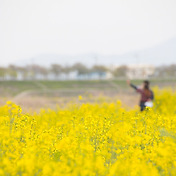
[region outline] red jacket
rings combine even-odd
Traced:
[[[152,90],[150,90],[151,94],[152,95],[148,96],[144,93],[144,90],[136,87],[135,85],[131,84],[129,85],[137,91],[137,92],[141,94],[140,102],[146,102],[150,99],[153,100],[154,99],[154,95]]]

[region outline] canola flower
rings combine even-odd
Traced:
[[[38,114],[33,115],[29,114],[23,114],[21,108],[13,103],[9,102],[4,106],[0,108],[0,175],[15,176],[52,176],[64,175],[89,176],[124,176],[135,176],[176,175],[176,93],[168,90],[161,91],[155,90],[156,97],[154,109],[148,109],[142,113],[137,110],[132,110],[128,111],[122,108],[120,102],[114,103],[85,104],[72,106],[64,109],[52,110],[43,110]]]

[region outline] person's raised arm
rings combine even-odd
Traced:
[[[127,83],[128,85],[136,90],[138,90],[137,86],[136,86],[133,84],[132,84],[130,80],[127,80]]]

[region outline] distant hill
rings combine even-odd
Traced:
[[[121,55],[105,55],[91,54],[87,54],[72,56],[52,54],[42,54],[29,59],[23,60],[13,63],[13,64],[17,65],[21,65],[36,64],[44,66],[48,66],[54,63],[55,63],[63,65],[71,65],[75,63],[80,62],[88,66],[91,66],[97,64],[110,65],[135,64],[139,63],[142,64],[146,64],[159,65],[176,63],[176,38],[173,38],[156,46],[142,50],[131,52]]]
[[[156,65],[169,64],[176,63],[176,38],[172,38],[174,39],[171,39],[158,45],[151,48],[146,49],[134,52],[128,53],[122,56],[122,58],[127,59],[128,59],[133,56],[135,62],[137,62],[137,61],[141,63],[152,64]]]

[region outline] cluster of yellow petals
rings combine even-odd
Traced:
[[[170,90],[159,91],[155,89],[155,106],[151,109],[147,109],[142,113],[137,110],[126,110],[122,108],[119,101],[116,103],[106,103],[74,105],[64,109],[52,110],[43,110],[38,114],[23,114],[20,107],[10,102],[0,108],[0,175],[25,176],[56,176],[60,175],[93,176],[125,176],[152,175],[150,176],[161,175],[176,175],[176,94]],[[83,99],[80,95],[79,100]]]

